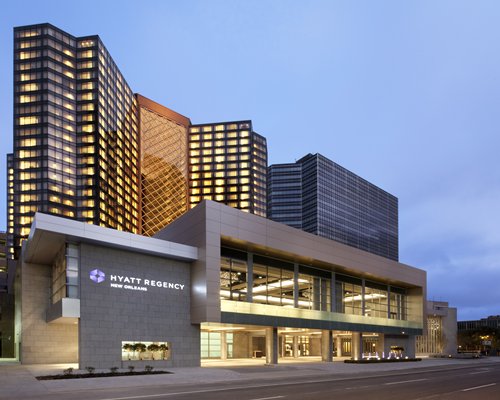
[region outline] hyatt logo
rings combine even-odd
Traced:
[[[105,273],[98,269],[93,269],[95,270],[90,271],[89,278],[96,283],[100,283],[104,281],[105,279]]]

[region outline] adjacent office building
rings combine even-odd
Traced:
[[[279,164],[271,165],[268,169],[268,218],[303,230],[333,240],[397,261],[398,257],[398,202],[397,198],[319,154],[308,154],[295,163]]]
[[[363,357],[415,357],[415,336],[422,334],[425,307],[426,275],[424,271],[212,201],[203,201],[170,224],[152,238],[43,214],[36,214],[28,240],[23,244],[22,265],[18,272],[18,288],[23,300],[20,305],[20,322],[17,333],[22,363],[47,363],[78,362],[81,368],[88,366],[102,368],[153,365],[159,367],[200,365],[201,359],[261,358],[262,362],[275,363],[287,358],[316,357],[327,362],[332,362],[334,355],[359,359]]]
[[[494,329],[492,330],[500,329],[500,315],[495,316],[490,316],[486,318],[483,318],[479,320],[459,321],[457,324],[459,332],[470,331],[474,331],[479,330],[483,328]]]

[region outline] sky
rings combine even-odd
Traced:
[[[400,262],[428,271],[428,300],[445,301],[458,308],[458,320],[478,319],[500,314],[500,55],[500,2],[478,0],[462,1],[316,0],[218,1],[212,0],[142,1],[11,1],[2,2],[0,27],[0,215],[6,215],[6,153],[12,151],[13,27],[48,22],[76,36],[99,34],[132,89],[190,118],[193,123],[252,119],[254,130],[268,139],[269,164],[293,162],[308,153],[320,153],[399,198]],[[0,230],[5,230],[6,218],[0,218]]]

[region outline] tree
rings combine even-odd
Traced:
[[[169,349],[167,344],[165,343],[163,343],[159,345],[159,351],[163,352],[162,353],[162,360],[166,359],[165,358],[165,354]]]
[[[134,345],[136,349],[139,353],[139,359],[142,360],[142,358],[141,354],[146,351],[147,348],[145,344],[138,342],[140,343],[135,343]]]
[[[123,350],[127,351],[128,355],[128,360],[130,360],[130,352],[134,351],[133,345],[129,343],[125,343],[123,346]]]
[[[151,351],[152,355],[152,359],[154,360],[154,353],[160,350],[160,346],[154,343],[147,346],[147,350]]]

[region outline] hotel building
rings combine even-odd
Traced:
[[[203,200],[214,200],[256,215],[266,217],[267,142],[265,138],[252,130],[252,121],[241,121],[227,122],[208,124],[192,125],[189,130],[189,157],[190,209]]]
[[[305,231],[397,261],[398,257],[398,199],[390,194],[319,154],[308,154],[295,163],[275,164],[268,167],[268,218],[301,229]]]
[[[22,298],[17,336],[21,347],[21,362],[26,363],[78,362],[81,368],[90,365],[100,368],[152,365],[159,366],[197,366],[203,358],[231,359],[262,358],[262,362],[277,363],[282,359],[315,356],[328,363],[335,357],[413,357],[415,353],[415,336],[422,334],[425,307],[426,275],[424,271],[212,201],[204,201],[152,237],[146,237],[43,214],[36,214],[28,240],[23,244],[22,263],[18,271],[17,288]]]
[[[21,240],[27,237],[33,216],[36,211],[82,221],[87,223],[150,236],[204,199],[213,199],[258,215],[266,215],[267,146],[265,138],[254,132],[251,121],[242,121],[195,125],[186,117],[143,96],[133,93],[98,36],[75,37],[49,24],[42,24],[14,28],[14,152],[8,155],[9,186],[8,191],[8,245],[10,258],[17,258]]]
[[[17,302],[14,348],[23,363],[79,362],[80,366],[106,367],[149,364],[160,366],[196,366],[204,358],[259,358],[275,364],[280,358],[314,356],[330,362],[332,357],[395,356],[403,347],[405,356],[414,357],[416,335],[422,334],[426,285],[425,272],[368,252],[263,218],[266,214],[267,141],[253,130],[251,120],[192,125],[188,118],[131,91],[98,36],[74,37],[48,24],[15,28],[14,97],[14,152],[8,156],[8,247],[15,249],[8,257],[18,259],[15,286]],[[309,210],[322,201],[320,184],[316,190],[301,190],[302,210],[308,224],[313,218]],[[303,160],[300,181],[303,186],[314,165]],[[396,247],[397,243],[397,204],[396,200]]]
[[[141,95],[136,95],[138,102],[140,130],[141,210],[141,234],[148,236],[152,236],[171,222],[188,210],[189,183],[188,164],[188,131],[190,124],[189,119]]]
[[[13,179],[12,184],[13,200],[8,205],[10,243],[14,252],[19,251],[21,239],[26,238],[36,211],[67,217],[93,224],[136,233],[140,231],[139,129],[137,114],[137,103],[133,93],[98,36],[74,37],[49,24],[14,28],[14,150],[10,159]]]

